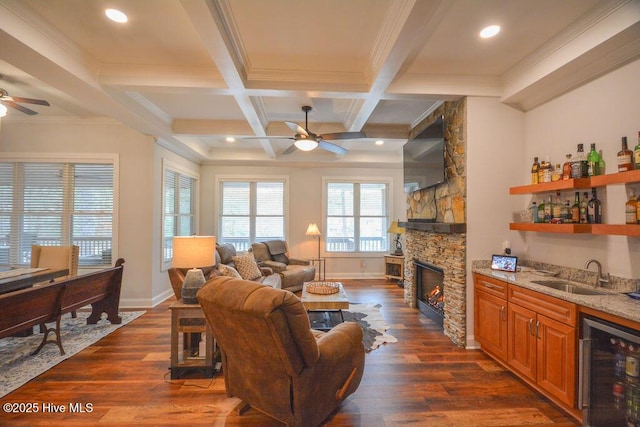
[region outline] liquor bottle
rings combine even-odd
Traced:
[[[618,172],[622,172],[629,171],[633,169],[632,156],[633,155],[632,151],[628,149],[627,142],[627,136],[622,137],[621,144],[621,151],[617,152],[617,156]]]
[[[551,179],[553,182],[558,181],[562,179],[562,168],[560,164],[558,163],[552,170],[552,175]]]
[[[562,223],[571,223],[571,207],[569,199],[567,199],[561,211],[561,217]]]
[[[600,175],[599,167],[600,165],[600,160],[599,155],[595,148],[595,143],[592,142],[590,151],[587,157],[588,163],[588,176],[595,176]]]
[[[543,177],[542,181],[540,182],[551,182],[552,174],[552,166],[549,160],[549,156],[548,155],[546,159],[543,163],[541,169]]]
[[[571,222],[574,223],[579,223],[580,221],[580,201],[579,192],[575,192],[575,199],[574,203],[571,208]]]
[[[533,223],[537,223],[538,221],[538,208],[536,200],[535,202],[534,200],[529,208],[529,209],[531,212],[531,222]]]
[[[638,142],[636,146],[634,148],[634,167],[636,170],[640,170],[640,130],[638,133]]]
[[[539,176],[540,164],[538,158],[539,157],[534,157],[534,161],[531,170],[531,184],[538,184],[539,182]]]
[[[637,207],[638,203],[635,194],[631,190],[629,199],[625,205],[625,219],[626,224],[638,224],[637,217]]]
[[[566,160],[562,168],[562,178],[563,180],[567,180],[571,178],[572,157],[572,155],[570,154],[566,154]]]
[[[580,203],[580,223],[584,224],[588,223],[588,192],[584,192],[583,197]]]
[[[572,171],[571,178],[582,178],[588,176],[588,164],[587,159],[584,152],[584,148],[583,144],[577,144],[577,154],[572,164]]]
[[[606,174],[606,164],[604,158],[603,151],[601,150],[599,150],[599,174],[602,175]]]
[[[560,196],[560,192],[556,192],[556,199],[552,206],[552,222],[555,223],[561,223],[562,207],[563,206],[561,200]]]
[[[544,222],[547,223],[551,223],[551,221],[553,217],[553,207],[552,196],[549,196],[548,200],[544,205]]]
[[[592,188],[592,197],[588,203],[588,213],[587,211],[588,219],[588,223],[593,224],[598,224],[602,223],[602,209],[600,200],[598,200],[595,188]]]
[[[543,223],[545,222],[545,204],[544,199],[542,199],[538,206],[538,221],[536,222]]]

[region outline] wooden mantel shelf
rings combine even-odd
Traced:
[[[466,223],[443,223],[420,221],[410,221],[406,222],[400,222],[399,224],[400,226],[410,230],[414,230],[432,232],[445,234],[466,233]]]

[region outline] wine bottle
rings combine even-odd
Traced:
[[[637,207],[638,203],[635,195],[633,191],[630,191],[630,195],[628,200],[625,205],[625,220],[626,224],[637,224]]]
[[[602,224],[602,211],[601,204],[600,200],[598,200],[595,188],[592,188],[592,197],[588,203],[588,209],[587,213],[588,217],[588,223],[593,224]]]
[[[587,157],[588,165],[588,177],[600,175],[599,167],[600,165],[600,160],[599,155],[595,148],[595,143],[592,143],[590,151]]]
[[[539,182],[539,176],[540,164],[538,158],[539,157],[534,157],[534,161],[531,170],[531,184],[538,184]]]
[[[621,138],[621,150],[617,154],[618,172],[622,172],[629,171],[633,169],[632,156],[632,151],[628,149],[627,140],[627,136]]]
[[[579,223],[580,221],[580,199],[579,192],[575,192],[575,199],[574,203],[571,208],[571,222],[574,223]]]

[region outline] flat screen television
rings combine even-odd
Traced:
[[[403,146],[403,160],[404,192],[409,193],[435,186],[445,181],[445,155],[444,122],[441,116],[437,120]]]

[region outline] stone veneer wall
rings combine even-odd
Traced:
[[[404,294],[405,302],[412,307],[416,307],[416,296],[413,259],[434,264],[444,270],[445,306],[444,333],[459,346],[464,346],[466,341],[466,233],[447,234],[407,229],[405,236],[405,283]],[[466,223],[466,97],[459,101],[445,103],[411,131],[409,137],[413,137],[435,121],[437,116],[444,114],[446,147],[446,182],[431,189],[416,192],[407,196],[407,218],[414,219],[436,218],[436,222],[449,223]]]

